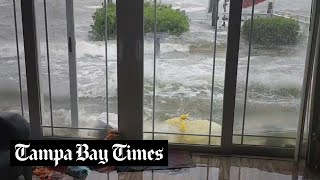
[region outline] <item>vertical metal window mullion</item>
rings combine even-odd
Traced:
[[[32,139],[39,139],[42,137],[42,133],[41,124],[42,118],[41,95],[40,79],[39,75],[40,69],[39,55],[40,51],[39,51],[37,35],[36,19],[35,0],[21,0],[22,21],[24,42],[25,62],[26,68],[28,96],[29,112],[30,123],[31,129],[31,135]]]
[[[47,60],[47,66],[48,76],[49,100],[50,113],[51,129],[51,135],[54,136],[54,127],[53,120],[52,103],[52,95],[51,80],[51,76],[50,59],[49,45],[48,34],[48,30],[47,13],[47,7],[46,0],[44,0],[44,11],[45,29],[46,42]]]
[[[215,21],[215,29],[214,40],[213,57],[213,62],[212,79],[211,94],[210,107],[209,128],[209,139],[208,146],[210,146],[211,142],[212,129],[211,125],[212,127],[213,111],[213,96],[214,90],[215,70],[216,54],[216,50],[217,32],[217,24]],[[214,17],[211,18],[217,19],[218,15],[218,9],[219,11],[218,4],[219,3],[213,3],[212,2],[213,6],[217,5],[215,6],[217,7],[212,7],[215,13]]]
[[[16,4],[15,0],[13,0],[14,19],[15,34],[16,46],[17,59],[18,67],[18,71],[19,85],[20,101],[21,112],[22,116],[24,116],[24,112],[23,97],[22,87],[21,72],[20,58],[19,45],[18,33],[17,26],[17,21],[16,8]]]
[[[247,98],[248,85],[249,77],[250,68],[251,52],[252,40],[253,26],[254,14],[255,0],[252,0],[252,10],[250,26],[249,43],[248,57],[247,66],[246,74],[245,89],[244,105],[243,110],[243,119],[242,123],[241,138],[241,144],[243,144],[244,129],[245,125],[246,116]]]
[[[155,110],[156,92],[156,56],[158,52],[157,51],[156,43],[157,41],[157,8],[157,0],[154,0],[154,32],[154,49],[153,64],[154,62],[153,71],[154,69],[153,76],[153,93],[152,116],[152,140],[154,140],[155,122]]]
[[[229,19],[228,33],[227,44],[226,62],[225,69],[225,80],[224,95],[223,104],[222,127],[222,133],[221,146],[225,154],[226,153],[231,153],[232,149],[233,128],[234,122],[235,99],[237,78],[237,74],[239,51],[239,45],[241,24],[242,4],[242,0],[230,0]]]
[[[295,150],[294,160],[297,161],[299,160],[301,144],[303,140],[304,127],[306,116],[307,108],[309,100],[308,101],[310,94],[311,86],[312,70],[314,62],[316,44],[317,42],[317,38],[315,37],[319,36],[318,31],[317,32],[319,25],[319,18],[320,10],[319,12],[320,5],[319,1],[315,0],[312,1],[311,11],[311,15],[309,31],[309,36],[305,65],[304,76],[301,95],[300,109],[299,116],[299,120],[297,130],[297,136]]]
[[[143,39],[143,8],[144,0],[137,0],[135,1],[117,1],[116,5],[117,19],[117,66],[118,88],[118,123],[119,131],[125,138],[135,140],[141,140],[143,137],[143,65],[143,58],[144,54],[143,47],[144,42]]]
[[[76,44],[75,40],[74,19],[74,15],[73,0],[66,0],[66,10],[67,30],[67,36],[68,48],[69,68],[70,94],[71,114],[72,127],[78,127],[78,118],[79,120],[78,113],[78,103],[77,82],[77,73],[76,52],[76,48],[75,44]]]
[[[311,100],[309,109],[310,115],[308,142],[308,145],[306,162],[309,167],[316,168],[316,167],[318,163],[316,158],[317,150],[320,150],[317,146],[317,140],[319,133],[318,134],[319,128],[319,121],[320,115],[319,111],[320,103],[320,94],[318,89],[320,89],[320,57],[320,27],[319,25],[317,29],[318,29],[316,38],[315,55],[314,59],[315,59],[312,70],[312,79],[310,89],[311,87],[311,92],[310,97]],[[297,158],[299,157],[294,157]]]
[[[108,132],[109,128],[109,106],[108,102],[109,103],[108,99],[109,95],[108,76],[108,51],[107,44],[108,36],[107,27],[108,29],[107,25],[108,21],[107,20],[107,10],[108,2],[105,0],[104,1],[105,17],[105,40],[104,38],[105,42],[105,56],[106,72],[106,113],[107,129]],[[109,177],[109,174],[108,175]]]

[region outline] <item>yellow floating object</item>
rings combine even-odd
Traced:
[[[171,125],[178,126],[179,125],[181,121],[180,118],[174,118],[166,120],[165,121],[166,123]]]
[[[163,121],[166,122],[164,123],[172,127],[177,129],[178,133],[187,134],[196,134],[209,135],[209,133],[210,121],[206,120],[183,120],[180,115],[180,117],[178,118],[174,118]],[[209,136],[183,135],[170,135],[173,137],[169,138],[176,143],[197,144],[208,144],[209,140]],[[215,122],[211,122],[211,135],[221,136],[221,125]],[[211,137],[211,144],[219,145],[220,143],[220,138],[215,137]]]
[[[153,139],[162,140],[167,140],[171,143],[197,144],[207,145],[209,141],[209,134],[210,120],[190,120],[189,116],[181,116],[163,121],[155,121],[154,123],[155,131],[165,133],[178,133],[176,134],[155,134]],[[221,125],[217,123],[212,121],[211,124],[211,135],[221,136]],[[144,131],[152,131],[152,121],[144,121]],[[220,145],[220,137],[212,137],[210,141],[211,141],[211,145]],[[152,135],[153,134],[149,133],[144,134],[144,139],[152,139]],[[185,134],[201,134],[207,136],[187,135],[182,135]],[[189,117],[185,120],[184,117]]]
[[[181,120],[185,120],[189,118],[189,114],[184,114],[186,115],[181,115],[180,118]]]
[[[180,126],[179,130],[182,132],[184,132],[188,129],[187,128],[185,120],[184,122],[180,122]]]

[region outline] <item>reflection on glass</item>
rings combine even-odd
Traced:
[[[219,168],[213,167],[209,167],[203,166],[205,167],[197,167],[179,170],[178,173],[170,172],[164,173],[164,172],[160,170],[150,171],[144,171],[143,174],[143,179],[150,180],[154,178],[155,179],[182,179],[186,180],[203,179],[218,180],[219,178]]]

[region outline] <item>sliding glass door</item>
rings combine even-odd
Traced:
[[[144,86],[144,139],[168,139],[171,143],[188,145],[223,146],[215,148],[241,153],[249,147],[258,154],[270,152],[292,156],[296,141],[302,95],[301,95],[308,46],[311,8],[312,1],[275,1],[245,0],[241,3],[234,1],[197,1],[160,1],[145,2],[145,44],[144,61],[145,65]],[[175,14],[169,17],[168,13]],[[230,141],[230,133],[233,139]],[[176,27],[177,31],[171,29]]]
[[[240,43],[236,101],[233,143],[239,144],[280,147],[287,148],[294,148],[296,144],[297,129],[299,118],[305,66],[306,58],[308,47],[311,8],[312,0],[294,1],[279,0],[277,1],[265,1],[250,7],[243,8],[242,17],[243,21],[242,26],[241,39]]]
[[[29,100],[37,101],[43,108],[31,108],[33,118],[42,115],[41,127],[45,136],[96,138],[103,138],[108,127],[118,129],[127,139],[165,139],[176,148],[213,152],[280,156],[285,157],[293,156],[300,110],[300,104],[303,75],[308,38],[311,0],[303,2],[249,0],[240,1],[216,0],[178,1],[162,0],[146,1],[140,0],[136,2],[92,0],[84,2],[66,1],[34,2],[40,10],[36,11],[39,31],[38,36],[40,44],[40,55],[37,63],[41,65],[40,70],[28,79],[28,86],[42,89],[39,97],[34,95],[35,91],[29,92]],[[36,52],[29,50],[25,58],[34,63],[31,55]],[[42,84],[32,83],[37,74]],[[304,6],[301,12],[291,12],[297,7]],[[29,64],[28,69],[36,68]]]

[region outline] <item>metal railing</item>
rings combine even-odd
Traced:
[[[251,15],[250,29],[249,36],[249,40],[248,57],[246,73],[245,90],[244,104],[243,109],[242,130],[241,128],[241,144],[243,144],[243,138],[245,125],[246,115],[247,102],[248,88],[249,76],[251,53],[252,40],[253,24],[255,1],[256,0],[253,0],[253,3]]]
[[[16,0],[13,0],[13,4],[14,18],[15,35],[16,45],[16,51],[18,67],[18,71],[19,87],[20,103],[21,108],[21,112],[22,116],[24,116],[24,112],[23,97],[22,87],[21,66],[20,58],[19,43],[18,34],[17,19],[16,1],[15,3]]]
[[[309,24],[310,22],[310,16],[307,16],[303,15],[290,12],[285,11],[281,11],[275,10],[273,11],[273,15],[278,16],[286,17],[294,19],[300,22],[301,23]]]

